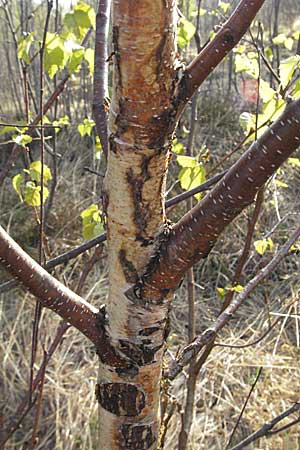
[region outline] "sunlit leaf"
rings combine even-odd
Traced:
[[[42,165],[40,160],[31,163],[29,167],[29,174],[32,181],[41,182],[42,169]],[[50,168],[45,164],[44,163],[43,172],[43,181],[46,185],[51,178],[52,180],[52,176]]]
[[[30,181],[28,181],[25,186],[24,196],[25,198],[26,203],[31,206],[36,207],[40,206],[41,200],[41,186],[37,186],[34,182]],[[49,195],[49,191],[45,186],[43,189],[43,203],[45,202]]]
[[[25,147],[32,141],[32,137],[28,135],[24,134],[20,134],[18,135],[13,137],[13,141],[17,144],[23,147]]]
[[[187,20],[186,18],[182,17],[179,22],[179,26],[177,32],[177,42],[179,46],[179,47],[184,48],[190,41],[194,35],[196,30],[196,28],[193,24],[193,23]]]
[[[274,244],[271,238],[267,238],[267,239],[258,240],[254,242],[254,247],[258,254],[262,256],[268,249],[272,252],[274,247]]]
[[[281,62],[279,69],[280,73],[280,77],[283,87],[285,87],[291,80],[294,73],[300,62],[300,55],[296,55],[288,58]]]
[[[13,177],[12,182],[13,186],[19,197],[21,201],[22,202],[23,202],[23,198],[21,189],[21,185],[24,179],[24,178],[23,174],[19,173]]]
[[[24,37],[18,40],[18,57],[28,64],[30,63],[30,59],[29,54],[31,46],[34,41],[34,32],[31,32]]]

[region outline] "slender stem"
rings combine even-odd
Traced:
[[[41,178],[40,185],[40,203],[39,226],[38,262],[42,267],[44,264],[43,249],[44,227],[44,136],[43,108],[44,98],[44,56],[46,37],[49,25],[53,2],[48,0],[47,5],[47,12],[40,52],[40,109],[39,113],[41,118],[40,122],[41,126],[40,132],[41,136],[40,143]],[[42,310],[42,306],[41,302],[37,301],[36,302],[33,325],[32,340],[31,357],[30,366],[29,397],[31,402],[31,397],[33,381],[33,375],[38,343],[38,338],[39,326]],[[39,420],[37,416],[36,420],[37,424]]]
[[[238,426],[239,425],[245,410],[253,393],[256,386],[262,373],[263,369],[264,368],[260,367],[253,383],[252,382],[251,388],[247,396],[239,415],[235,425],[232,431],[227,445],[225,450],[228,450]]]
[[[59,265],[63,264],[87,251],[96,246],[106,241],[107,237],[106,232],[100,235],[71,250],[60,255],[48,261],[45,266],[46,269],[49,270]],[[190,190],[176,196],[166,201],[166,208],[176,205],[190,197],[198,193],[207,191],[223,177],[226,171],[225,171],[215,176],[198,186]],[[1,294],[17,286],[18,282],[15,280],[11,280],[7,282],[0,285],[0,294]]]

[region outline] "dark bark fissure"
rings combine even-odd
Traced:
[[[118,416],[138,416],[144,408],[146,403],[145,397],[145,393],[132,384],[124,383],[102,383],[96,385],[96,397],[101,406],[108,411]]]
[[[153,429],[154,428],[153,424],[126,424],[121,426],[121,431],[124,441],[120,443],[121,449],[140,450],[146,450],[151,447],[153,443],[157,441],[157,436]]]

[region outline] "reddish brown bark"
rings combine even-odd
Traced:
[[[172,291],[177,288],[187,269],[201,259],[208,255],[220,235],[227,225],[247,206],[252,203],[258,190],[288,157],[300,146],[300,99],[289,103],[282,115],[270,127],[231,168],[224,177],[204,199],[181,219],[173,228],[170,238],[158,252],[158,263],[142,278],[142,296],[153,299],[159,299],[164,297],[168,291]]]
[[[4,264],[5,268],[15,277],[34,295],[40,300],[43,306],[54,311],[89,338],[94,344],[98,346],[101,333],[101,321],[98,309],[94,307],[54,278],[25,252],[21,248],[5,231],[1,226],[0,229],[0,262]]]

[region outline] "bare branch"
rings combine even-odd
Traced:
[[[62,254],[50,260],[46,263],[45,267],[48,271],[57,266],[65,263],[87,251],[96,246],[106,241],[107,237],[106,233],[104,233],[78,246],[73,249]],[[166,201],[166,208],[173,206],[190,197],[197,193],[204,192],[208,190],[222,178],[227,171],[223,171],[223,172],[212,177],[203,183],[188,191],[182,193]],[[11,280],[0,285],[0,294],[2,294],[17,286],[18,282],[15,280]]]

